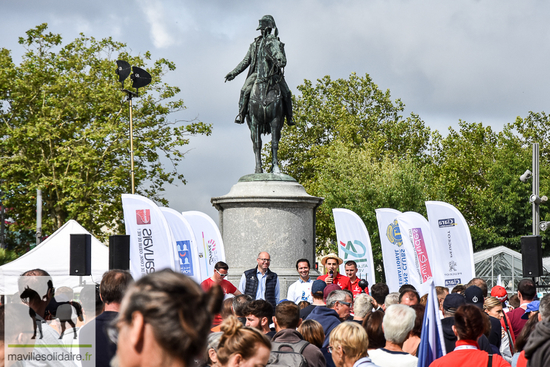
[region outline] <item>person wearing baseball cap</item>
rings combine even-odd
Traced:
[[[339,266],[344,262],[339,256],[334,253],[329,253],[331,254],[326,255],[321,258],[321,263],[327,271],[325,275],[318,277],[318,280],[323,280],[327,284],[335,284],[339,285],[342,290],[350,290],[351,292],[350,280],[347,276],[339,274]]]
[[[456,293],[451,293],[445,297],[445,299],[443,302],[443,310],[444,317],[441,321],[442,328],[446,351],[448,353],[454,350],[457,339],[452,328],[454,324],[454,315],[459,307],[465,303],[465,299],[463,295]]]
[[[458,293],[450,293],[445,299],[443,303],[444,317],[441,321],[444,341],[447,354],[451,352],[455,349],[457,338],[453,330],[453,326],[455,325],[455,314],[459,307],[467,303],[464,296]],[[494,353],[486,336],[482,335],[477,341],[479,345],[479,349],[491,354]]]
[[[311,292],[313,303],[310,305],[300,310],[300,319],[305,320],[310,313],[318,306],[325,306],[324,297],[323,299],[324,291],[326,287],[326,283],[323,281],[318,279],[313,282],[311,289]]]
[[[474,285],[470,285],[464,292],[465,296],[466,304],[471,304],[483,310],[484,306],[484,294],[481,288]],[[500,320],[492,316],[488,315],[491,326],[491,330],[488,338],[490,343],[500,350],[502,333]]]
[[[325,304],[326,302],[326,300],[330,294],[332,292],[336,290],[341,290],[340,286],[337,284],[327,284],[323,292],[323,297]]]
[[[494,297],[502,303],[503,316],[500,320],[501,326],[505,331],[510,341],[510,346],[512,350],[515,343],[515,336],[513,331],[511,327],[511,322],[507,314],[510,310],[508,306],[508,295],[507,291],[504,287],[497,285],[492,288],[490,293],[492,297]]]
[[[472,304],[482,309],[483,309],[484,298],[482,290],[478,286],[472,285],[465,290],[464,294],[466,303],[468,304]]]
[[[504,303],[507,299],[508,301],[508,295],[506,290],[504,287],[500,286],[497,285],[492,288],[491,291],[490,295],[496,298],[501,302]]]

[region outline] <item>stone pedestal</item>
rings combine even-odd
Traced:
[[[288,286],[299,278],[295,265],[299,258],[307,258],[313,267],[315,262],[315,212],[324,199],[307,194],[303,186],[290,176],[282,174],[251,174],[243,177],[233,186],[228,194],[210,199],[219,212],[219,224],[225,246],[226,260],[230,268],[228,280],[237,286],[244,271],[257,266],[257,255],[263,251],[269,252],[272,260],[269,268],[280,276],[281,299],[285,298]],[[310,273],[314,280],[319,274],[312,269]]]

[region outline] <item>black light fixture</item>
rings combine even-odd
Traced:
[[[139,89],[146,86],[151,83],[152,79],[151,75],[145,70],[136,66],[132,66],[127,62],[123,60],[117,60],[117,65],[116,74],[119,75],[119,81],[121,84],[122,91],[126,93],[130,108],[130,141],[131,163],[131,172],[132,194],[135,194],[135,185],[134,162],[133,137],[133,129],[132,106],[132,97],[139,97]],[[124,88],[124,82],[128,77],[129,75],[132,82],[132,88],[136,88],[136,92],[133,92]]]
[[[123,60],[119,60],[118,59],[117,64],[116,74],[119,75],[119,81],[122,85],[122,89],[124,89],[124,83],[125,79],[129,76],[131,71],[131,67],[129,63]]]

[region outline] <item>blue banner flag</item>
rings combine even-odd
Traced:
[[[433,280],[430,280],[429,290],[425,313],[424,316],[418,355],[418,367],[427,367],[435,360],[445,355],[444,343],[439,310],[439,304]]]

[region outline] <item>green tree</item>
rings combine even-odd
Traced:
[[[16,224],[10,230],[32,229],[35,224],[35,190],[41,188],[44,202],[43,228],[45,233],[52,233],[69,219],[75,219],[95,235],[104,238],[106,234],[101,228],[115,228],[122,223],[120,194],[130,192],[129,125],[129,106],[120,88],[113,60],[122,59],[142,68],[151,58],[149,51],[142,56],[131,56],[126,50],[126,45],[108,38],[100,40],[82,35],[70,43],[63,45],[61,35],[47,33],[47,25],[43,24],[29,31],[18,41],[27,50],[18,66],[14,64],[9,50],[0,49],[0,189],[4,196],[4,202]],[[163,185],[174,181],[185,182],[183,175],[177,171],[177,166],[184,154],[178,149],[187,143],[191,134],[210,134],[212,126],[199,122],[185,124],[180,121],[169,120],[169,114],[185,109],[183,101],[177,98],[178,88],[162,82],[163,74],[176,68],[169,60],[159,59],[146,69],[152,76],[152,83],[140,91],[140,97],[134,100],[134,148],[136,160],[135,172],[137,192],[166,205],[166,200],[161,197]],[[160,162],[161,156],[173,162],[168,169]]]
[[[317,168],[317,181],[310,186],[310,194],[323,197],[325,201],[319,208],[317,214],[317,250],[322,252],[337,251],[335,227],[332,208],[344,208],[354,211],[364,222],[370,234],[373,256],[378,275],[383,279],[381,270],[382,260],[381,248],[375,209],[380,208],[392,208],[402,211],[414,211],[427,215],[424,203],[426,199],[426,177],[429,173],[429,166],[419,164],[416,159],[404,157],[393,157],[387,153],[380,155],[371,151],[368,146],[357,147],[347,143],[337,141],[333,143],[323,166]]]
[[[530,151],[512,131],[509,126],[499,133],[480,123],[470,123],[459,121],[460,131],[449,128],[449,134],[444,138],[435,133],[432,150],[433,156],[433,173],[429,187],[431,197],[452,204],[460,210],[469,224],[475,251],[503,245],[516,250],[520,250],[520,237],[529,234],[532,221],[529,202],[530,186],[520,182],[519,177],[530,165],[531,159]]]
[[[539,143],[540,196],[550,196],[550,183],[549,179],[550,175],[550,116],[544,112],[534,112],[530,111],[526,118],[518,117],[514,123],[507,125],[507,130],[517,132],[519,142],[529,159],[524,165],[518,168],[519,175],[523,173],[525,169],[531,169],[532,149],[532,143]],[[550,233],[546,232],[541,232],[543,239],[543,247],[545,256],[550,256]],[[541,221],[550,221],[550,211],[548,207],[550,202],[540,204]],[[532,218],[528,217],[529,229],[526,234],[531,234],[531,228]],[[522,183],[522,186],[527,187],[531,191],[532,185],[531,181],[528,186]],[[529,215],[531,215],[531,205],[527,203],[524,205],[529,208]]]
[[[332,80],[329,75],[321,79],[314,85],[308,80],[298,87],[300,95],[294,98],[294,113],[296,124],[295,128],[285,129],[279,145],[279,158],[284,172],[297,179],[307,189],[310,183],[316,181],[316,170],[322,166],[330,151],[332,142],[339,140],[357,147],[367,146],[376,155],[402,156],[406,154],[412,157],[422,158],[429,142],[430,130],[418,116],[413,114],[406,118],[401,117],[405,105],[398,99],[392,102],[389,90],[382,92],[367,73],[363,78],[352,73],[348,79]],[[270,151],[270,146],[266,145],[265,153]]]
[[[332,80],[328,75],[321,79],[314,85],[308,79],[298,89],[300,94],[294,97],[294,115],[297,126],[284,130],[279,146],[279,158],[284,172],[296,178],[306,189],[309,194],[326,198],[317,213],[317,252],[325,252],[336,249],[335,232],[332,209],[341,207],[353,210],[362,218],[370,232],[376,264],[381,265],[381,255],[374,209],[381,207],[392,207],[404,211],[411,210],[424,212],[424,165],[429,157],[426,153],[429,146],[430,130],[418,116],[413,114],[406,118],[402,116],[404,105],[399,99],[392,101],[389,91],[381,91],[368,74],[361,78],[354,73],[347,79]],[[270,147],[266,146],[264,153],[269,154]]]

